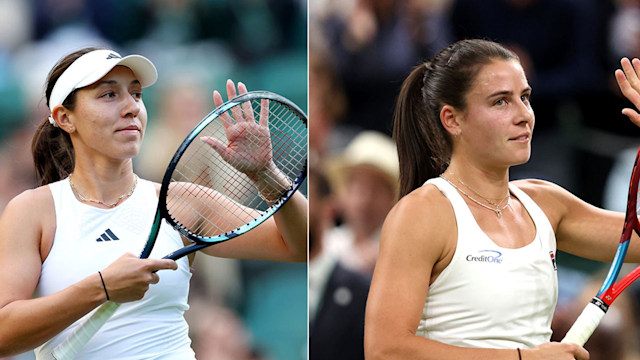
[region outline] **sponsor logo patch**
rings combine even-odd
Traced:
[[[470,262],[477,262],[486,263],[501,264],[503,260],[502,253],[498,251],[492,250],[481,250],[476,253],[467,255],[465,259]]]
[[[113,241],[118,240],[120,239],[109,229],[106,229],[105,232],[100,235],[101,236],[96,239],[97,242],[109,241]]]

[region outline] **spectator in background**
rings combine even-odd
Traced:
[[[427,12],[428,7],[420,8],[424,13],[415,12],[414,2],[387,0],[356,0],[343,5],[341,9],[347,9],[344,13],[335,12],[327,16],[321,26],[331,50],[338,74],[342,78],[349,105],[347,116],[349,125],[361,129],[368,129],[390,134],[393,109],[393,100],[407,69],[411,67],[419,60],[432,54],[442,44],[425,43],[425,40],[441,40],[443,36],[429,36],[425,34],[434,27],[423,26],[425,22],[416,19],[441,16],[440,12]]]
[[[364,131],[355,137],[341,154],[333,159],[328,166],[336,194],[339,218],[342,222],[327,233],[325,241],[327,251],[337,255],[346,267],[371,276],[379,250],[380,229],[387,214],[397,200],[398,172],[398,159],[395,144],[389,136],[373,131]]]
[[[611,58],[613,63],[617,63],[618,59],[624,56],[631,57],[640,57],[640,0],[615,0],[616,8],[611,20],[610,43]]]
[[[309,51],[309,83],[313,85],[309,89],[309,117],[313,120],[309,122],[309,145],[311,166],[320,163],[330,152],[332,148],[332,137],[337,135],[335,129],[336,125],[341,121],[346,110],[346,98],[338,79],[335,74],[332,63],[327,58],[323,52],[317,47],[311,47]]]
[[[250,335],[241,320],[235,312],[231,310],[207,301],[201,297],[189,299],[190,309],[184,314],[190,325],[190,336],[192,340],[192,347],[196,353],[198,360],[253,360]]]
[[[145,176],[154,181],[161,182],[166,168],[175,152],[191,129],[206,115],[212,110],[211,105],[204,85],[192,78],[175,76],[173,80],[160,90],[159,108],[156,119],[149,124],[149,129],[146,135],[145,147],[135,160],[136,169],[140,171],[140,176]]]
[[[329,228],[332,217],[332,205],[331,188],[324,174],[316,167],[309,170],[309,197],[313,205],[310,209],[309,224],[309,350],[310,360],[353,360],[364,359],[364,313],[367,295],[369,290],[369,279],[360,273],[345,268],[338,260],[336,255],[323,250],[324,233]]]
[[[626,121],[623,115],[606,111],[606,109],[624,106],[626,100],[621,94],[613,77],[608,77],[607,82],[603,84],[600,92],[581,101],[582,115],[587,126],[602,131],[607,135],[614,135],[612,141],[606,141],[598,150],[610,157],[614,158],[626,148],[635,146],[637,139],[629,135],[636,133],[633,125]],[[607,47],[601,50],[602,55],[605,59],[604,63],[608,73],[617,68],[621,57],[635,58],[640,56],[640,0],[617,0],[611,2],[610,17],[606,34],[607,38]],[[606,173],[601,179],[602,186],[606,181]],[[613,166],[612,161],[606,165]]]
[[[35,174],[32,161],[29,155],[29,147],[32,130],[23,126],[16,131],[9,137],[4,139],[0,151],[0,184],[1,191],[0,194],[0,209],[4,209],[7,203],[14,197],[20,193],[35,186]]]

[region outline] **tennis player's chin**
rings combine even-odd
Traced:
[[[124,141],[121,139],[117,139],[115,147],[117,149],[116,152],[118,153],[117,157],[125,159],[126,158],[130,159],[138,155],[141,149],[142,139],[140,137],[133,139],[128,139],[128,141]]]
[[[521,165],[527,163],[530,158],[531,154],[530,150],[525,152],[524,151],[522,152],[516,153],[513,160],[512,165],[513,166]]]
[[[516,147],[512,148],[511,156],[512,160],[512,166],[519,165],[526,163],[529,161],[531,154],[531,147],[529,142],[525,143],[516,143]]]

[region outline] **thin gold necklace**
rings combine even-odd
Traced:
[[[492,200],[482,195],[475,190],[470,186],[467,184],[455,174],[451,173],[461,184],[488,203],[492,205],[497,208],[500,208],[502,202],[509,198],[510,194],[508,190],[506,196],[499,200],[497,203],[492,201]]]
[[[501,219],[502,213],[502,212],[508,205],[509,207],[509,197],[507,197],[507,203],[501,208],[498,206],[492,207],[482,203],[471,196],[464,191],[448,179],[441,174],[440,177],[442,178],[450,184],[461,193],[475,203],[487,209],[491,210],[496,213],[497,217]]]
[[[84,197],[78,190],[76,186],[73,182],[70,175],[69,178],[69,182],[73,192],[80,201],[85,202],[93,203],[102,205],[108,208],[112,208],[119,204],[123,200],[131,196],[135,190],[138,182],[138,176],[134,174],[135,178],[135,181],[131,189],[126,193],[122,195],[113,203],[107,203],[99,200],[91,199]]]

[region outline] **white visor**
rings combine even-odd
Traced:
[[[151,61],[144,57],[139,55],[130,55],[122,58],[117,52],[110,50],[96,50],[83,55],[75,60],[63,73],[56,82],[51,93],[49,101],[49,108],[53,111],[54,107],[63,103],[70,93],[77,89],[90,85],[94,83],[103,77],[117,65],[129,67],[140,82],[142,87],[147,87],[155,83],[157,79],[157,70]],[[49,120],[55,126],[57,125],[51,117]]]

